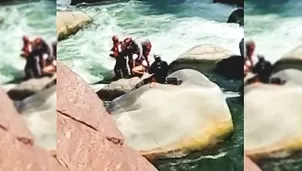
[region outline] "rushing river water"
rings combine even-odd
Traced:
[[[283,55],[299,45],[302,45],[302,36],[301,32],[302,28],[302,1],[298,0],[281,0],[277,1],[269,0],[264,1],[262,0],[245,0],[245,39],[254,39],[256,43],[256,51],[265,55],[267,59],[273,62],[277,61]],[[302,154],[298,153],[289,157],[280,159],[275,159],[263,160],[258,163],[264,171],[298,171],[302,170],[302,162],[301,158]]]
[[[110,3],[105,5],[87,6],[76,10],[82,10],[94,19],[93,24],[64,41],[60,42],[58,50],[59,58],[80,75],[89,82],[94,82],[107,76],[108,70],[112,70],[115,62],[108,55],[112,44],[111,37],[116,34],[122,37],[130,35],[136,38],[149,38],[153,44],[153,48],[151,54],[156,52],[161,53],[164,59],[170,62],[183,52],[196,45],[204,43],[212,43],[220,45],[233,51],[239,54],[238,44],[243,35],[243,29],[236,24],[228,24],[225,22],[232,11],[235,7],[219,4],[214,4],[209,0],[200,1],[194,0],[188,0],[181,3],[161,3],[149,1],[124,1],[116,3]]]
[[[20,56],[22,45],[22,36],[26,35],[30,37],[31,39],[37,36],[41,36],[43,38],[48,41],[55,40],[56,32],[55,22],[56,20],[56,4],[54,0],[29,1],[24,2],[20,0],[19,3],[0,5],[0,52],[1,56],[0,67],[0,84],[14,79],[17,77],[22,77],[23,69],[25,65],[25,60],[22,58]]]
[[[254,39],[256,43],[256,50],[257,52],[265,54],[270,61],[274,62],[282,57],[283,55],[299,45],[302,45],[302,36],[301,32],[302,28],[302,1],[298,0],[282,0],[276,1],[268,0],[264,1],[260,0],[245,0],[245,14],[244,18],[245,22],[245,26],[244,30],[245,34],[245,39]]]
[[[238,45],[244,33],[243,28],[235,24],[230,24],[226,23],[229,15],[237,7],[220,4],[213,4],[211,0],[205,0],[201,1],[197,0],[167,1],[120,1],[113,3],[100,4],[71,7],[70,10],[80,10],[92,17],[94,21],[89,25],[75,35],[59,43],[58,52],[58,58],[81,76],[88,82],[95,82],[107,77],[114,66],[115,61],[108,56],[112,44],[111,38],[114,34],[123,37],[130,35],[136,38],[148,38],[151,40],[153,47],[151,54],[157,52],[162,54],[164,60],[171,63],[179,55],[195,45],[206,43],[213,43],[229,49],[235,53],[239,54],[239,50]],[[153,161],[153,164],[161,171],[239,171],[243,170],[243,103],[241,98],[227,98],[230,109],[232,113],[235,130],[233,134],[214,148],[203,151],[192,153],[186,157],[178,159],[169,159]],[[65,10],[64,4],[68,1],[61,0],[58,9]],[[235,84],[230,81],[224,80],[219,80],[227,87],[234,87],[225,84]],[[225,93],[227,97],[234,95],[233,93],[229,94]],[[235,88],[240,85],[236,82]],[[217,80],[221,78],[213,78]]]

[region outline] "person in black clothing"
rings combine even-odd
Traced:
[[[50,48],[45,41],[40,38],[36,38],[34,41],[33,46],[33,48],[29,55],[28,55],[24,71],[25,73],[25,78],[23,79],[27,80],[33,78],[39,78],[44,76],[43,70],[46,65],[46,63],[51,54]]]
[[[273,66],[270,62],[265,60],[264,56],[260,55],[258,57],[259,60],[254,67],[252,71],[253,73],[257,74],[260,81],[260,82],[265,83],[269,83],[270,81],[270,77],[273,71]]]
[[[154,78],[158,83],[165,84],[166,82],[166,78],[168,74],[168,65],[166,61],[161,60],[161,56],[157,54],[154,55],[155,60],[151,65],[149,69],[149,73],[152,74],[154,74]]]

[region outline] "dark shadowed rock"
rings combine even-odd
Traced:
[[[227,21],[227,23],[236,23],[240,25],[241,26],[245,25],[244,24],[244,10],[242,9],[237,9],[233,11],[230,15]]]
[[[242,79],[244,76],[243,69],[242,71],[244,61],[243,57],[238,55],[234,55],[217,63],[217,67],[214,69],[217,74],[218,72],[218,74],[231,79]]]
[[[273,72],[277,72],[286,69],[297,69],[302,71],[302,45],[297,47],[288,53],[284,55],[281,59],[276,62],[274,66],[275,67],[275,71]]]
[[[107,85],[103,88],[97,91],[97,96],[98,94],[99,98],[105,101],[111,101],[116,98],[128,92],[134,88],[135,86],[146,78],[150,77],[150,74],[145,74],[143,77],[139,78],[140,77],[135,77],[128,79],[120,79],[111,83]]]
[[[229,78],[242,78],[241,75],[244,72],[242,71],[243,65],[243,58],[241,58],[230,51],[222,47],[211,44],[204,44],[193,47],[186,52],[182,54],[175,60],[170,64],[170,73],[178,70],[187,68],[188,69],[193,69],[198,71],[202,73],[206,73],[210,71],[217,71],[218,73],[228,77]]]
[[[69,170],[76,171],[110,170],[113,171],[155,171],[156,169],[134,150],[128,147],[123,141],[123,137],[117,128],[111,115],[108,114],[103,106],[103,102],[98,97],[88,84],[64,65],[58,62],[58,68],[57,72],[59,81],[57,88],[58,97],[57,116],[58,120],[57,136],[58,150],[57,157]]]
[[[0,162],[0,170],[7,171],[14,171],[12,170],[20,171],[55,171],[53,170],[62,171],[67,171],[67,169],[62,168],[57,161],[53,154],[35,145],[34,139],[25,122],[21,116],[17,112],[14,108],[13,103],[2,89],[0,89],[0,128]]]
[[[302,72],[301,70],[293,69],[286,69],[282,70],[272,75],[271,78],[280,78],[282,80],[286,81],[288,83],[294,83],[298,84],[302,86]]]
[[[18,85],[11,89],[7,92],[8,96],[13,100],[19,101],[24,99],[44,89],[46,89],[56,84],[56,76],[55,76],[51,78],[49,77],[45,77],[37,79],[32,79],[22,82]]]

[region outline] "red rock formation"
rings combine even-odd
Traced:
[[[34,144],[34,139],[25,122],[22,117],[18,114],[14,107],[12,102],[4,91],[0,89],[0,128],[0,170],[3,171],[55,171],[60,171],[66,170],[61,167],[56,159],[49,153],[45,150],[35,145]]]
[[[108,170],[113,171],[155,171],[156,169],[134,150],[123,143],[123,138],[121,134],[118,130],[112,117],[108,114],[103,106],[103,103],[87,83],[77,75],[68,69],[65,65],[58,63],[57,77],[58,81],[57,88],[57,93],[58,97],[57,102],[57,120],[58,124],[57,133],[58,138],[57,143],[57,157],[61,164],[65,165],[69,170],[76,171]]]
[[[261,171],[261,170],[252,160],[245,156],[244,159],[244,170],[247,171]]]

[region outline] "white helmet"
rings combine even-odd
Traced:
[[[154,54],[154,59],[159,58],[161,58],[161,54],[157,53]]]
[[[138,57],[138,55],[137,54],[133,54],[132,58],[133,56],[133,60],[137,59]]]

